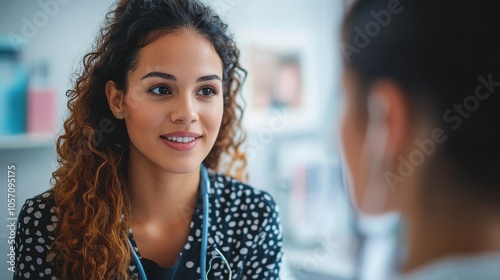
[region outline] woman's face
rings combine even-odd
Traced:
[[[188,173],[199,167],[214,145],[220,128],[223,115],[223,99],[222,86],[223,68],[222,61],[209,40],[195,32],[190,30],[183,30],[162,36],[140,50],[135,68],[128,73],[127,91],[123,100],[123,115],[130,140],[131,152],[131,161],[136,157],[142,157],[164,170],[174,173]]]
[[[414,129],[420,125],[411,125],[409,114],[408,102],[402,89],[395,83],[389,80],[380,80],[370,86],[369,92],[365,95],[359,87],[359,83],[353,71],[347,69],[344,73],[344,110],[341,127],[341,138],[343,155],[347,166],[352,197],[358,209],[365,214],[379,214],[398,209],[414,201],[417,196],[413,191],[419,191],[411,186],[419,182],[423,170],[412,172],[411,178],[404,178],[399,175],[400,168],[396,160],[397,156],[405,156],[419,147],[413,146],[413,139],[423,139],[430,131],[424,127],[421,133]],[[399,188],[395,192],[395,186]],[[403,189],[401,185],[407,186]]]
[[[347,166],[349,177],[349,185],[351,188],[351,195],[355,203],[359,208],[362,204],[362,201],[365,196],[368,177],[368,170],[361,160],[363,147],[365,138],[366,124],[366,111],[363,107],[363,99],[356,85],[355,77],[348,70],[344,74],[343,84],[344,86],[344,97],[343,112],[341,126],[341,142],[344,159]]]

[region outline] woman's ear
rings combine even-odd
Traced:
[[[110,80],[106,84],[105,90],[108,102],[110,109],[115,117],[119,119],[122,119],[124,115],[123,108],[123,101],[124,95],[122,90],[118,90],[117,86],[116,86],[115,82]]]
[[[392,173],[398,156],[403,154],[408,147],[409,132],[411,132],[409,107],[404,91],[396,83],[389,81],[380,81],[372,86],[367,100],[367,107],[368,115],[366,131],[364,143],[361,152],[361,160],[366,166],[366,173],[368,180],[364,192],[358,201],[360,209],[364,212],[373,214],[377,214],[398,209],[395,206],[400,199],[394,196],[394,186],[387,179],[386,174]]]
[[[389,162],[393,162],[398,155],[404,154],[405,151],[411,143],[409,141],[411,137],[411,129],[410,108],[408,100],[404,91],[399,85],[391,81],[382,81],[375,83],[371,89],[375,103],[380,103],[374,105],[380,106],[384,116],[380,121],[385,122],[382,124],[386,129],[387,137],[386,158]]]

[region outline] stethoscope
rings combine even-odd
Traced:
[[[231,269],[227,260],[221,252],[216,248],[214,249],[218,255],[214,255],[210,261],[210,266],[207,272],[206,267],[206,262],[208,234],[208,222],[209,204],[210,182],[207,169],[203,164],[201,164],[200,173],[201,173],[200,184],[200,190],[203,200],[203,208],[202,231],[202,238],[200,256],[200,268],[201,280],[208,280],[208,273],[210,272],[213,260],[218,259],[222,259],[226,265],[229,272],[229,280],[233,279],[232,278],[232,273]],[[133,255],[133,259],[138,271],[141,280],[148,280],[142,264],[140,260],[131,243],[130,239],[127,239]]]

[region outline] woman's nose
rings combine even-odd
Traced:
[[[172,122],[180,124],[189,124],[197,122],[197,115],[195,107],[195,99],[187,94],[179,94],[175,99],[171,113],[170,117]]]

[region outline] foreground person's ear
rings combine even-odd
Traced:
[[[368,115],[367,124],[364,142],[361,154],[361,161],[365,166],[369,177],[365,194],[361,202],[360,208],[364,212],[370,214],[375,214],[385,212],[390,210],[389,196],[393,187],[387,182],[386,177],[387,173],[392,171],[394,159],[405,150],[409,127],[409,115],[406,101],[400,87],[390,82],[383,82],[375,85],[367,98],[367,107]]]

